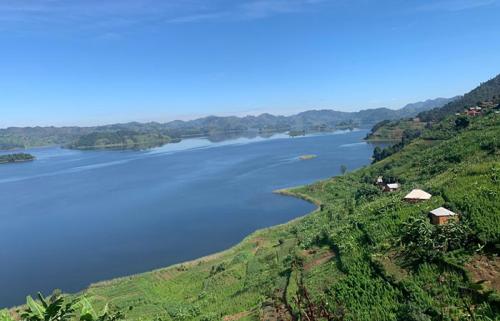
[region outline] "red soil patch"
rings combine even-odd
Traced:
[[[266,239],[261,237],[257,237],[253,239],[252,242],[253,243],[255,247],[252,249],[252,253],[255,254],[256,254],[259,249],[265,244],[266,240]]]
[[[486,286],[499,292],[500,292],[500,257],[496,256],[492,256],[476,255],[470,262],[465,265],[466,270],[469,271],[472,278],[474,282],[483,282]]]
[[[222,320],[225,321],[235,321],[240,320],[240,319],[249,315],[250,315],[250,312],[248,311],[243,311],[241,312],[236,314],[224,316]]]
[[[335,253],[331,251],[326,251],[328,252],[323,253],[311,261],[306,263],[303,268],[304,268],[305,271],[308,271],[314,267],[325,263],[331,260],[335,255]]]

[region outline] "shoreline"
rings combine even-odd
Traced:
[[[284,223],[279,224],[255,230],[246,236],[237,243],[227,249],[190,260],[177,263],[171,265],[150,270],[143,272],[128,275],[111,279],[99,281],[92,283],[84,289],[75,293],[68,295],[73,296],[77,296],[84,295],[89,289],[103,287],[119,282],[150,274],[168,271],[184,267],[190,267],[202,262],[205,263],[218,259],[226,255],[230,255],[244,247],[250,241],[261,234],[272,230],[281,228],[288,225],[296,223],[308,216],[317,212],[320,211],[321,203],[320,201],[304,194],[293,192],[293,190],[306,185],[292,187],[275,190],[271,193],[289,197],[293,197],[310,203],[316,206],[314,210],[304,214]]]

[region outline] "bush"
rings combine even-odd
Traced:
[[[376,196],[380,195],[382,192],[379,188],[373,185],[362,185],[361,187],[356,190],[355,197],[356,201],[360,200],[361,199],[368,199],[368,200],[372,199]]]
[[[468,118],[464,116],[459,116],[455,121],[455,127],[458,129],[464,129],[468,127],[470,123],[470,122]]]

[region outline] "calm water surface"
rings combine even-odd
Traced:
[[[282,223],[310,212],[315,207],[301,200],[272,194],[272,190],[309,183],[338,174],[340,165],[345,164],[351,170],[369,163],[373,147],[360,141],[367,131],[352,132],[292,138],[277,134],[271,138],[244,138],[213,142],[203,139],[193,139],[147,151],[75,151],[56,148],[41,148],[28,151],[37,157],[37,161],[29,163],[0,165],[0,307],[22,303],[26,295],[41,291],[47,294],[58,288],[66,292],[79,291],[93,282],[145,271],[192,259],[228,248],[256,229]],[[305,161],[297,159],[302,154],[317,154],[318,158]]]

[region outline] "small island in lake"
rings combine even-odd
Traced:
[[[317,155],[311,154],[307,155],[303,155],[298,158],[301,160],[309,160],[317,158]]]
[[[33,155],[25,153],[16,153],[14,154],[0,155],[0,164],[13,163],[32,161],[36,158]]]

